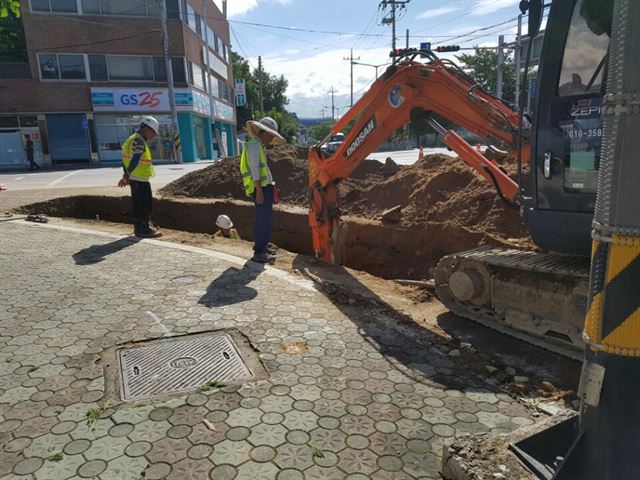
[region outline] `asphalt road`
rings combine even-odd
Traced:
[[[119,166],[80,169],[72,170],[52,170],[33,172],[12,173],[0,174],[0,184],[5,184],[8,190],[58,189],[94,187],[107,187],[116,186],[118,180],[121,176],[122,170]],[[153,186],[157,188],[166,184],[187,173],[201,169],[211,164],[212,162],[159,165],[155,167],[156,176],[152,181]]]
[[[111,187],[116,185],[121,173],[121,169],[118,165],[113,167],[90,168],[70,170],[51,170],[34,172],[0,173],[0,184],[5,184],[8,190],[32,190],[100,187]],[[187,173],[201,169],[213,162],[199,162],[195,163],[156,165],[156,176],[152,182],[153,188],[159,188]],[[419,149],[402,151],[378,152],[370,154],[368,158],[384,162],[390,156],[398,165],[411,165],[418,159]],[[455,157],[456,154],[444,148],[430,148],[424,150],[425,155],[432,154],[447,154]]]

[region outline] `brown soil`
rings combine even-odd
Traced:
[[[340,184],[343,213],[378,220],[384,211],[399,205],[403,208],[396,220],[400,226],[430,231],[437,238],[443,231],[451,241],[449,253],[482,244],[507,245],[528,250],[534,247],[517,211],[504,204],[497,195],[493,186],[470,169],[461,159],[440,155],[430,155],[412,165],[399,168],[398,172],[388,176],[389,167],[375,160],[365,160],[351,176]],[[202,170],[188,174],[162,188],[159,193],[166,196],[244,199],[238,165],[238,157],[230,157]],[[281,201],[285,204],[307,207],[307,166],[305,149],[282,146],[269,149],[268,154],[270,168],[279,188]],[[505,165],[509,171],[516,170],[514,165]]]

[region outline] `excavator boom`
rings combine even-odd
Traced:
[[[333,127],[329,135],[334,135],[353,123],[342,144],[331,156],[325,157],[319,146],[309,151],[309,184],[311,203],[309,218],[313,234],[314,250],[317,256],[329,262],[335,262],[335,243],[332,238],[340,220],[340,213],[337,183],[350,175],[370,153],[397,129],[410,122],[426,123],[441,134],[446,145],[454,151],[471,167],[495,186],[500,196],[511,204],[516,203],[519,191],[518,185],[496,164],[485,157],[455,132],[447,130],[438,123],[433,114],[444,118],[484,139],[488,143],[517,156],[519,116],[505,103],[482,90],[477,84],[453,63],[434,57],[430,63],[421,63],[409,58],[391,67],[374,83],[370,89]],[[528,162],[528,144],[523,147],[524,159]],[[524,127],[526,139],[529,128],[528,122]]]

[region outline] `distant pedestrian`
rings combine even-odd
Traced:
[[[30,165],[30,170],[32,171],[41,169],[34,160],[34,143],[31,138],[30,135],[26,135],[25,152]]]
[[[163,234],[151,228],[151,217],[153,201],[150,179],[155,176],[153,164],[148,142],[154,139],[158,135],[159,124],[158,120],[150,116],[144,116],[141,121],[140,128],[125,141],[122,148],[122,162],[124,173],[118,184],[119,187],[130,186],[132,202],[132,214],[134,229],[134,233],[136,237],[150,238],[161,237]]]
[[[216,226],[220,229],[214,234],[214,238],[226,238],[235,240],[239,240],[241,239],[231,220],[227,215],[219,215],[216,220]]]
[[[254,255],[252,260],[261,263],[269,263],[275,261],[275,252],[267,247],[271,239],[273,211],[273,204],[277,202],[277,194],[274,181],[267,162],[265,146],[272,144],[285,144],[286,140],[278,133],[278,126],[275,120],[269,117],[265,117],[258,121],[247,121],[246,126],[249,137],[241,155],[240,170],[246,195],[254,199],[255,207],[254,238]]]

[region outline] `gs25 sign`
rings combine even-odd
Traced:
[[[160,110],[164,110],[168,109],[167,92],[160,90],[158,91],[126,91],[122,92],[116,97],[120,106],[124,109]]]

